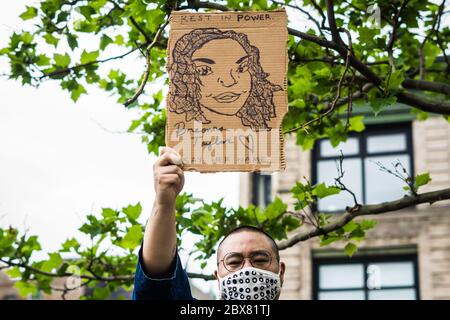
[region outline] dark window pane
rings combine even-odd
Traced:
[[[254,173],[252,177],[252,185],[253,183],[252,192],[252,197],[253,201],[252,201],[254,205],[263,208],[272,201],[271,196],[271,175],[262,173]]]

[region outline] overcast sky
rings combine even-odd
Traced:
[[[142,222],[148,215],[154,197],[152,167],[155,157],[148,155],[145,145],[140,142],[140,136],[133,134],[111,133],[110,131],[126,131],[131,121],[138,117],[135,112],[127,110],[104,92],[90,87],[88,95],[83,95],[75,105],[67,93],[61,90],[57,82],[48,81],[37,89],[0,77],[0,226],[5,227],[11,225],[38,235],[44,250],[55,250],[67,237],[80,236],[78,230],[88,213],[99,213],[102,207],[120,208],[129,204],[141,203],[144,211]],[[224,173],[210,174],[186,173],[186,184],[184,190],[207,200],[217,200],[222,197],[228,206],[238,205],[238,173]],[[6,10],[0,10],[0,48],[7,45],[10,33],[23,27],[23,23],[18,17],[25,9],[25,5],[35,1],[16,0],[9,3]],[[121,65],[141,73],[143,60],[133,56]],[[5,59],[0,59],[0,75],[10,71]],[[192,239],[186,239],[187,247],[191,247]],[[121,64],[114,61],[114,68],[120,68]]]
[[[152,166],[156,156],[148,156],[145,145],[140,142],[140,135],[113,132],[125,132],[132,120],[137,118],[137,113],[126,109],[102,90],[87,87],[89,94],[81,96],[77,103],[73,103],[67,92],[61,90],[57,82],[47,81],[37,89],[0,77],[0,226],[5,227],[12,225],[22,230],[28,229],[30,233],[38,235],[45,251],[56,250],[66,238],[74,236],[82,238],[77,230],[84,221],[86,215],[92,213],[99,214],[102,207],[118,208],[139,202],[143,205],[142,223],[147,218],[154,198]],[[237,207],[239,195],[238,173],[199,174],[187,172],[184,190],[209,201],[223,197],[225,205]],[[0,48],[6,46],[13,31],[19,31],[26,26],[18,17],[25,9],[25,5],[35,4],[39,1],[16,0],[8,3],[7,10],[0,10]],[[144,66],[144,59],[138,59],[138,53],[124,61],[113,61],[114,65],[104,65],[99,72],[106,72],[111,68],[117,68],[135,77],[140,75]],[[298,30],[306,31],[307,25],[304,18],[288,9],[289,19]],[[79,41],[87,51],[97,49],[98,38],[86,36]],[[216,289],[216,283],[198,280],[194,283],[203,290]],[[123,49],[110,46],[102,58],[122,53]],[[9,73],[9,68],[5,59],[0,59],[0,74]],[[204,272],[210,273],[215,269],[215,262],[211,260]],[[193,238],[183,239],[186,248],[190,249],[194,243]],[[198,264],[189,263],[190,271],[200,272]],[[146,93],[160,88],[147,84]],[[56,51],[51,49],[47,52],[51,55]],[[59,46],[58,51],[65,50]]]

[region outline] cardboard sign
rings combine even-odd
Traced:
[[[166,128],[166,145],[172,147],[181,154],[185,170],[205,172],[230,171],[278,171],[285,168],[284,151],[284,142],[281,130],[281,123],[284,115],[287,111],[287,43],[288,39],[287,24],[287,16],[284,10],[262,12],[229,12],[197,13],[178,11],[171,14],[166,66],[169,74],[169,90],[166,100],[167,121]]]

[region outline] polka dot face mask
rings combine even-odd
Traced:
[[[247,267],[228,275],[220,279],[220,286],[219,284],[222,299],[227,300],[274,300],[276,296],[280,293],[281,287],[280,277],[278,274],[268,271],[251,267]]]

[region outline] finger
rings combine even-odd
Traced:
[[[172,152],[174,153],[181,158],[181,155],[174,149],[170,147],[164,146],[160,146],[158,150],[159,150],[159,156],[161,156],[166,153],[168,152]]]
[[[157,166],[173,165],[182,166],[182,162],[181,158],[178,153],[177,153],[173,151],[167,151],[161,156],[157,162]]]
[[[159,156],[163,155],[163,154],[172,150],[173,150],[172,148],[164,146],[160,146],[158,149],[158,152]]]
[[[168,166],[163,166],[158,168],[157,174],[161,175],[168,174],[176,174],[181,177],[182,175],[183,177],[184,173],[182,169],[178,166],[174,165],[166,165]]]
[[[176,174],[164,174],[166,175],[162,175],[159,179],[160,184],[171,185],[176,185],[180,183],[180,177]]]

